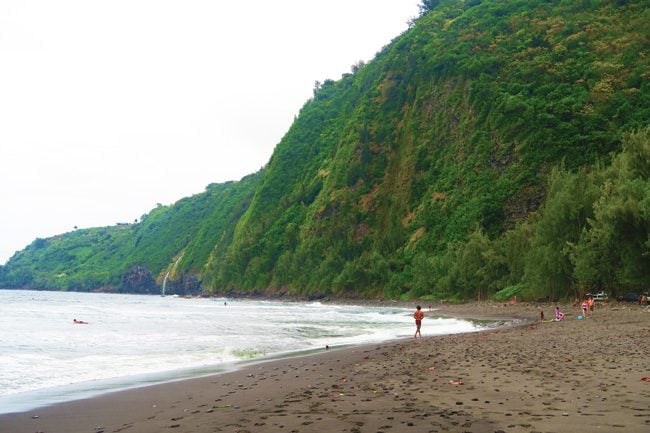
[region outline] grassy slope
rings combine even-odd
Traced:
[[[179,273],[198,274],[201,266],[205,263],[216,240],[228,233],[233,224],[245,209],[263,172],[259,173],[244,178],[240,181],[209,185],[204,192],[181,200],[170,206],[161,206],[153,210],[136,224],[78,230],[46,239],[39,239],[12,257],[4,268],[0,280],[5,287],[27,287],[52,289],[91,290],[102,287],[120,289],[122,275],[134,265],[144,266],[155,278],[160,278],[168,267],[182,254],[182,258],[175,270]]]

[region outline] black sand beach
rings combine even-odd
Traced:
[[[633,305],[599,305],[591,319],[577,320],[577,311],[565,306],[567,320],[556,323],[539,323],[540,305],[471,304],[441,307],[444,314],[478,318],[522,318],[526,325],[470,334],[427,338],[426,316],[422,328],[424,339],[408,339],[256,364],[234,372],[125,391],[21,413],[0,416],[0,433],[180,432],[289,432],[296,433],[349,432],[353,433],[428,432],[516,433],[545,432],[607,432],[644,433],[650,431],[650,382],[641,379],[650,377],[650,308]],[[552,315],[553,306],[545,305],[546,318]]]

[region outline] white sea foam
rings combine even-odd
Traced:
[[[382,341],[413,336],[412,311],[402,308],[329,305],[316,302],[309,303],[175,298],[171,297],[54,292],[0,291],[0,413],[17,411],[123,388],[234,369],[238,362],[322,348]],[[423,334],[430,335],[475,331],[480,328],[468,321],[445,318],[428,318],[423,324]],[[87,325],[73,324],[73,319],[88,321]]]

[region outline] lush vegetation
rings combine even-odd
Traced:
[[[313,98],[306,103],[262,172],[236,183],[213,185],[204,193],[153,211],[137,225],[76,231],[51,239],[37,240],[0,269],[1,285],[77,289],[107,287],[131,289],[128,276],[148,271],[158,284],[167,272],[177,285],[221,292],[363,297],[452,299],[525,297],[572,297],[594,287],[612,292],[650,287],[650,94],[648,69],[650,11],[644,1],[442,0],[422,2],[421,13],[409,30],[392,41],[369,64],[358,64],[340,79],[316,84]]]
[[[561,166],[553,169],[547,181],[547,198],[540,209],[498,237],[490,238],[478,224],[465,241],[452,242],[444,255],[430,257],[422,256],[414,262],[412,295],[448,298],[464,298],[469,297],[505,299],[517,294],[532,299],[547,297],[553,298],[578,296],[592,290],[603,290],[615,295],[624,290],[641,290],[648,287],[650,279],[650,154],[650,128],[625,136],[622,152],[615,156],[610,166],[592,165],[572,172]]]
[[[47,239],[37,239],[9,260],[6,266],[0,268],[0,282],[3,287],[42,288],[68,290],[122,290],[132,292],[157,292],[164,276],[170,271],[172,289],[177,292],[197,291],[195,276],[208,258],[213,244],[223,233],[228,231],[245,210],[263,173],[259,173],[245,177],[242,181],[208,185],[205,192],[183,199],[170,206],[158,206],[134,224],[121,224],[111,227],[81,229]]]

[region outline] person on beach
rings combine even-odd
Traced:
[[[590,296],[588,300],[588,304],[589,308],[590,316],[593,316],[593,312],[595,307],[595,302],[593,298],[593,297]]]
[[[424,314],[422,310],[420,305],[416,306],[416,310],[413,315],[414,319],[415,319],[416,329],[414,336],[414,338],[417,338],[418,334],[421,338],[421,324],[424,317]]]
[[[587,318],[587,315],[589,303],[588,300],[584,300],[581,305],[582,315],[583,318]]]
[[[560,307],[558,306],[556,306],[555,311],[555,321],[559,321],[564,320],[565,314],[560,311]]]

